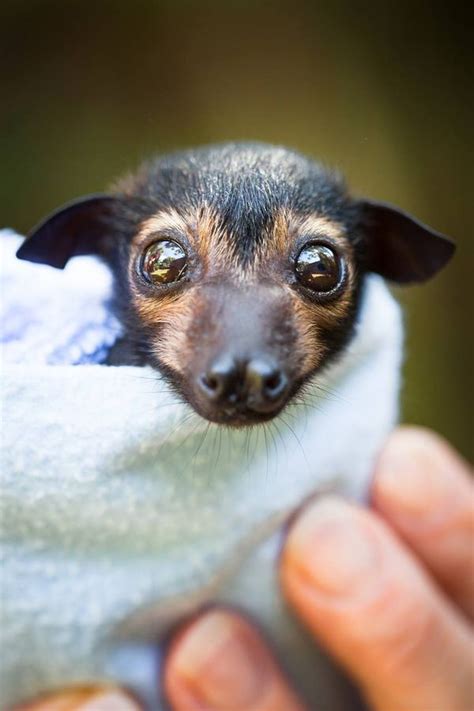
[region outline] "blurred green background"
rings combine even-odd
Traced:
[[[473,44],[461,4],[412,2],[360,3],[344,0],[323,3],[307,0],[216,2],[121,0],[88,2],[72,0],[3,0],[0,12],[0,69],[2,76],[0,115],[2,223],[24,232],[49,210],[70,198],[102,189],[119,174],[130,169],[150,153],[226,139],[257,139],[286,144],[313,155],[343,170],[355,192],[394,202],[436,228],[456,238],[459,249],[454,262],[430,284],[401,291],[408,329],[402,419],[434,427],[472,457],[472,239],[472,100]]]

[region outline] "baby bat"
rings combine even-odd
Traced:
[[[110,354],[109,363],[150,364],[166,377],[177,393],[205,419],[230,426],[252,425],[273,418],[317,372],[338,357],[350,340],[357,320],[367,274],[373,271],[396,283],[424,282],[437,272],[452,258],[454,243],[391,205],[350,196],[341,177],[295,151],[258,143],[230,143],[179,152],[147,162],[134,174],[119,181],[110,193],[88,196],[63,207],[36,227],[18,250],[17,257],[62,269],[74,255],[98,255],[110,268],[114,276],[114,294],[111,305],[123,325],[124,337]]]

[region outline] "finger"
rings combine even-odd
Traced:
[[[470,476],[468,467],[445,441],[428,431],[416,428],[401,428],[392,435],[382,453],[377,466],[373,489],[373,502],[375,507],[401,535],[429,569],[437,580],[455,602],[469,617],[474,618],[474,485]]]
[[[140,711],[139,705],[129,696],[124,692],[113,687],[84,686],[71,688],[66,690],[46,695],[35,701],[17,706],[11,711]]]
[[[172,645],[164,671],[165,692],[174,711],[282,711],[303,711],[303,707],[290,688],[276,662],[257,633],[248,621],[229,611],[214,610],[202,615],[181,634]]]
[[[373,512],[363,510],[334,498],[315,502],[298,518],[290,532],[282,555],[281,572],[283,588],[289,600],[309,627],[358,682],[375,708],[385,711],[398,711],[434,709],[468,710],[473,708],[471,667],[472,663],[472,640],[466,623],[430,581],[424,572],[387,527]]]

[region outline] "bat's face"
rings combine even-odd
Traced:
[[[254,244],[242,253],[239,239],[215,208],[203,205],[185,212],[175,208],[160,210],[142,222],[130,245],[127,274],[120,277],[128,280],[130,305],[142,329],[141,341],[148,353],[147,361],[166,374],[197,412],[209,420],[234,425],[252,424],[275,416],[304,382],[341,348],[351,334],[358,298],[360,278],[357,256],[344,224],[317,213],[303,215],[283,206],[268,216]],[[241,228],[246,234],[248,215],[242,215]]]
[[[446,262],[452,251],[451,243],[391,207],[352,200],[340,180],[300,154],[263,145],[230,145],[179,154],[157,161],[117,186],[117,195],[90,199],[66,208],[42,225],[20,250],[20,256],[61,266],[74,254],[96,251],[108,261],[115,274],[117,308],[130,346],[147,363],[160,370],[196,411],[208,420],[234,426],[250,425],[272,418],[281,411],[301,386],[340,352],[352,335],[366,270],[377,271],[397,281],[424,280]]]

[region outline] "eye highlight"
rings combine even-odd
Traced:
[[[182,246],[173,240],[163,239],[152,243],[145,250],[142,257],[140,265],[140,270],[142,275],[149,283],[156,284],[169,284],[180,280],[185,273],[187,261],[187,256]]]
[[[299,281],[304,286],[314,291],[323,293],[332,291],[339,285],[343,272],[341,259],[332,248],[324,244],[311,243],[304,246],[300,251],[295,261],[295,271]]]

